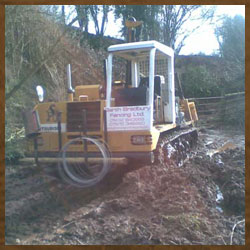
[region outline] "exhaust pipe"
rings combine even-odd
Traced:
[[[71,75],[71,66],[69,63],[67,66],[67,78],[68,94],[68,101],[73,101],[73,95],[75,91],[72,86]]]

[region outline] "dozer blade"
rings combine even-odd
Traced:
[[[193,128],[191,129],[187,129],[183,130],[183,129],[176,131],[170,135],[169,134],[161,136],[155,154],[157,162],[163,164],[163,165],[179,167],[183,165],[190,157],[193,153],[194,152],[193,150],[197,143],[198,135],[197,129]]]

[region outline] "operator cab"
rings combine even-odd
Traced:
[[[152,120],[154,124],[169,123],[175,123],[175,102],[174,79],[174,53],[172,49],[156,41],[146,41],[142,42],[137,42],[115,45],[110,46],[108,49],[109,54],[107,62],[107,89],[106,95],[107,107],[142,106],[149,106],[152,110]],[[131,72],[130,77],[127,77],[128,82],[118,85],[114,84],[117,79],[113,79],[115,74],[114,75],[113,58],[116,57],[122,58],[129,62],[129,72]]]

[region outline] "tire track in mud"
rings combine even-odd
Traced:
[[[31,171],[33,167],[26,167],[24,171],[20,169],[14,173],[7,173],[6,178],[6,244],[140,244],[229,244],[232,229],[236,222],[245,217],[242,213],[227,215],[218,211],[216,200],[216,181],[223,171],[231,168],[236,164],[240,166],[244,163],[244,149],[238,149],[218,154],[211,158],[205,154],[209,149],[216,149],[227,141],[229,137],[210,130],[201,130],[196,156],[180,168],[176,167],[161,168],[156,165],[143,167],[127,173],[119,170],[111,175],[96,187],[83,190],[69,187],[51,179],[45,179],[41,172]],[[233,244],[244,244],[244,223],[236,226],[233,238]],[[235,173],[231,172],[233,178],[242,178]],[[228,174],[229,182],[231,181],[230,173]],[[224,161],[224,167],[220,162]],[[225,165],[231,167],[226,169]]]
[[[122,171],[112,172],[107,176],[113,180],[107,183],[105,180],[93,188],[81,189],[69,186],[53,177],[47,175],[43,170],[41,171],[37,170],[35,165],[26,167],[16,165],[18,166],[12,166],[16,169],[9,174],[6,170],[6,199],[5,203],[6,209],[5,217],[6,225],[6,232],[5,236],[8,244],[15,244],[16,242],[17,234],[25,238],[32,231],[39,233],[45,231],[55,223],[59,223],[68,213],[70,211],[82,206],[85,206],[93,200],[97,199],[104,194],[114,190],[114,188],[122,182]],[[20,166],[20,170],[16,168]]]

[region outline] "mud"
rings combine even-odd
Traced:
[[[191,245],[195,244],[212,245],[245,244],[245,140],[243,134],[206,127],[207,128],[199,128],[199,135],[198,144],[192,158],[181,167],[156,165],[140,167],[133,171],[127,171],[121,167],[109,174],[105,180],[95,187],[82,190],[62,184],[55,178],[48,176],[43,169],[38,169],[34,166],[6,166],[6,230],[5,234],[6,244],[23,244],[30,245],[35,244],[106,245],[164,244],[171,245]]]

